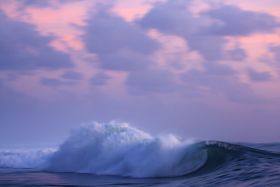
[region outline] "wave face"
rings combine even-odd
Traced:
[[[155,137],[138,129],[132,127],[125,123],[120,123],[112,122],[107,124],[95,123],[84,125],[73,131],[69,138],[57,149],[34,150],[32,151],[0,151],[0,168],[32,168],[33,170],[44,171],[84,173],[90,173],[100,175],[112,175],[134,177],[142,178],[147,177],[164,177],[187,176],[199,176],[203,174],[216,173],[223,176],[224,171],[232,174],[236,171],[236,176],[231,176],[231,178],[244,176],[244,172],[253,170],[255,172],[260,168],[260,174],[262,169],[266,168],[266,172],[271,171],[272,173],[279,171],[280,158],[280,154],[240,145],[214,141],[194,142],[180,140],[180,139],[173,135],[168,135],[164,137]],[[270,167],[275,165],[278,167]]]

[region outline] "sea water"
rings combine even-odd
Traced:
[[[84,125],[72,132],[70,136],[59,148],[3,150],[0,151],[0,186],[172,186],[268,186],[280,186],[280,144],[276,143],[272,144],[237,144],[215,141],[186,141],[171,135],[156,137],[131,126],[129,124],[112,122],[107,124],[95,123]]]

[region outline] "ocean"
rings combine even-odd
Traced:
[[[193,186],[232,186],[236,187],[251,186],[257,187],[268,186],[280,186],[280,143],[262,144],[230,143],[218,141],[189,141],[183,140],[173,135],[169,135],[158,137],[154,137],[145,132],[125,124],[95,124],[86,125],[73,132],[66,141],[57,148],[35,149],[20,149],[14,150],[2,149],[0,152],[0,186],[109,186],[135,186],[139,187],[150,186],[176,187]]]

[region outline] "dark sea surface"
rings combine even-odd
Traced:
[[[180,169],[179,176],[169,176],[155,177],[151,176],[141,177],[130,177],[107,175],[98,175],[91,173],[84,173],[72,171],[71,172],[59,171],[50,168],[38,169],[23,169],[11,167],[11,163],[5,167],[5,160],[3,156],[11,158],[11,152],[2,152],[0,156],[0,164],[2,168],[0,171],[0,186],[89,186],[112,186],[116,187],[120,186],[135,186],[139,187],[150,186],[174,187],[195,186],[231,186],[235,187],[252,186],[256,187],[271,186],[280,187],[280,143],[268,144],[235,144],[213,141],[199,142],[187,147],[192,150],[192,157],[189,156],[189,151],[180,158],[176,165],[176,171]],[[189,168],[179,168],[184,166],[187,162],[189,166],[191,159],[196,163],[201,160],[200,164],[196,164],[195,167]],[[201,152],[207,156],[202,159]],[[12,162],[18,162],[14,156]],[[172,152],[170,152],[168,157],[173,157]],[[145,155],[142,155],[142,159],[145,160]],[[158,159],[160,160],[160,154]],[[140,161],[138,164],[141,165]],[[185,171],[185,173],[180,172]]]

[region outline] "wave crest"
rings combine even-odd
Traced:
[[[48,169],[54,171],[64,171],[71,172],[92,173],[102,175],[113,175],[137,177],[150,177],[173,176],[179,176],[196,169],[202,165],[206,158],[204,150],[199,152],[193,148],[187,149],[191,143],[184,141],[180,141],[177,137],[170,135],[163,138],[151,136],[147,133],[132,127],[125,123],[110,122],[106,124],[95,123],[84,125],[73,133],[53,156],[50,160]],[[188,154],[185,153],[188,149]]]

